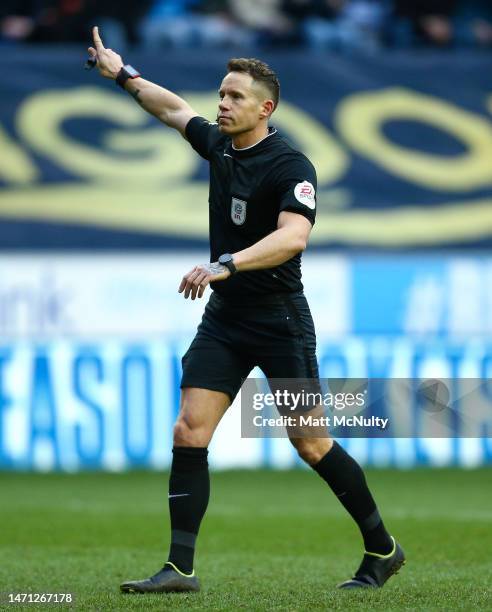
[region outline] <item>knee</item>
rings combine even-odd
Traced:
[[[333,443],[331,438],[292,438],[291,442],[296,449],[299,455],[305,462],[311,466],[316,465],[326,454],[332,447]]]
[[[209,440],[203,427],[201,427],[190,419],[183,415],[180,415],[174,426],[173,439],[173,446],[198,447],[204,447],[208,446]]]

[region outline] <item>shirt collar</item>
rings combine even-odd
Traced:
[[[247,147],[236,149],[231,141],[228,147],[229,151],[233,153],[234,157],[243,157],[255,154],[263,149],[268,143],[270,136],[274,136],[277,132],[276,128],[272,127],[268,127],[268,134],[263,138],[254,144]]]
[[[252,149],[252,148],[257,146],[262,142],[277,132],[276,128],[270,127],[268,129],[268,134],[257,142],[247,147],[240,148],[236,148],[233,144],[231,145],[233,150],[237,152],[241,152]]]

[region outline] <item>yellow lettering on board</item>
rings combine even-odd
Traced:
[[[39,172],[37,168],[30,159],[26,152],[16,143],[11,140],[9,136],[0,124],[0,149],[1,153],[0,160],[0,178],[8,183],[15,185],[26,185],[34,182],[39,176]]]
[[[70,90],[46,90],[32,95],[22,104],[17,117],[18,131],[28,144],[38,153],[52,160],[60,166],[76,175],[97,181],[124,184],[162,184],[185,180],[195,165],[195,153],[183,143],[180,134],[161,125],[148,127],[149,116],[130,98],[118,92],[113,93],[97,87],[83,87]],[[117,125],[117,129],[109,127],[102,135],[102,147],[90,145],[72,138],[62,129],[64,121],[75,118],[102,119]]]
[[[337,108],[335,120],[338,131],[354,151],[372,160],[389,172],[413,183],[433,190],[463,192],[492,185],[492,126],[489,120],[438,98],[401,88],[391,88],[372,92],[357,93],[343,99]],[[459,155],[444,156],[407,148],[386,138],[383,130],[385,123],[394,120],[410,120],[428,124],[449,134],[465,146],[467,151]]]

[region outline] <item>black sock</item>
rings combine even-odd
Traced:
[[[193,572],[193,563],[195,543],[201,521],[208,505],[210,488],[207,456],[209,451],[205,448],[187,447],[174,447],[172,464],[169,485],[169,506],[171,522],[171,543],[168,561],[175,565],[179,570],[187,574]]]
[[[364,474],[360,466],[335,440],[332,448],[313,468],[327,483],[345,508],[356,522],[362,534],[366,551],[381,554],[389,554],[393,548],[393,543],[383,524],[374,500],[368,488]]]

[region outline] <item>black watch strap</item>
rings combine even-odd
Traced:
[[[234,264],[232,255],[228,253],[221,255],[218,260],[218,263],[227,267],[231,274],[232,275],[236,274],[237,273],[237,269],[235,265]]]
[[[125,82],[129,79],[133,79],[141,76],[139,72],[134,68],[128,64],[122,67],[119,72],[116,78],[116,82],[120,87],[124,89]]]

